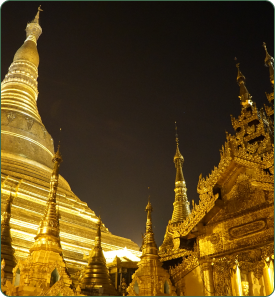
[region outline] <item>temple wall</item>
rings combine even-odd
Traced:
[[[204,289],[201,275],[201,271],[200,266],[198,266],[184,277],[185,288],[184,293],[185,296],[204,296]]]

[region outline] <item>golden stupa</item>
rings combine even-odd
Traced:
[[[1,201],[3,213],[7,199],[12,195],[13,202],[10,221],[12,241],[12,246],[15,250],[15,257],[19,260],[27,257],[30,249],[34,242],[35,233],[44,211],[50,186],[50,179],[53,167],[52,159],[54,154],[54,144],[51,136],[43,124],[37,108],[38,88],[37,83],[39,59],[37,48],[37,41],[42,32],[42,28],[39,24],[39,15],[42,10],[39,8],[36,17],[27,25],[26,32],[27,38],[22,46],[17,51],[7,74],[2,82],[1,89],[1,137]],[[85,259],[94,243],[96,233],[98,218],[92,210],[72,192],[68,182],[60,175],[56,197],[60,218],[60,240],[68,269],[72,274],[77,272],[88,263]],[[102,248],[106,251],[117,250],[125,247],[133,253],[139,255],[139,246],[129,239],[113,235],[102,223]]]
[[[76,295],[72,289],[72,281],[68,273],[65,261],[64,261],[62,249],[60,242],[60,235],[59,214],[56,207],[56,194],[58,186],[59,170],[62,159],[59,148],[53,158],[54,167],[51,177],[50,186],[50,190],[43,218],[40,222],[35,242],[30,249],[30,254],[25,260],[19,260],[17,264],[13,269],[13,278],[12,282],[7,281],[5,284],[5,293],[9,296],[22,296],[51,295],[56,295],[60,293],[72,296]]]
[[[8,199],[6,206],[3,211],[1,218],[1,259],[2,265],[4,265],[3,269],[1,269],[1,278],[4,278],[12,281],[13,275],[12,271],[16,264],[16,259],[14,255],[14,250],[12,246],[12,240],[10,230],[10,224],[11,210],[12,198],[11,193]]]
[[[101,226],[102,222],[99,216],[99,220],[97,224],[97,233],[95,239],[95,244],[93,248],[89,257],[88,264],[84,269],[83,274],[80,279],[80,283],[81,293],[88,296],[96,294],[96,295],[100,294],[106,296],[114,296],[118,295],[117,292],[112,284],[106,264],[106,260],[103,254],[101,243]]]
[[[153,209],[151,204],[149,200],[145,210],[147,212],[146,231],[144,235],[144,241],[142,247],[142,253],[141,260],[138,264],[138,268],[132,277],[132,281],[127,290],[129,296],[176,296],[175,289],[171,282],[170,277],[168,271],[163,268],[158,253],[158,249],[154,239],[154,235],[152,225],[152,221],[151,214]]]

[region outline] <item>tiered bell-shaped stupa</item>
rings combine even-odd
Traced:
[[[10,280],[12,280],[13,276],[12,271],[13,269],[16,265],[16,260],[14,254],[14,250],[12,247],[12,240],[10,230],[10,223],[11,211],[12,197],[10,193],[9,199],[8,197],[7,203],[3,211],[1,218],[1,264],[3,260],[3,272],[3,276],[1,272],[1,279]]]
[[[39,16],[41,9],[39,8],[36,17],[27,25],[26,32],[27,36],[24,43],[17,52],[7,74],[2,82],[1,95],[1,192],[2,213],[7,199],[11,194],[14,198],[10,222],[11,227],[12,245],[15,250],[15,258],[22,259],[27,258],[28,252],[34,241],[35,234],[44,211],[50,187],[50,179],[53,167],[52,160],[54,152],[53,139],[43,124],[37,108],[38,89],[37,84],[39,57],[37,49],[37,41],[42,32],[39,22]],[[56,195],[60,216],[60,235],[64,258],[71,273],[78,271],[88,263],[82,258],[88,254],[96,233],[98,218],[92,210],[72,192],[70,186],[61,175]],[[132,252],[138,254],[139,246],[129,239],[116,236],[111,234],[102,223],[102,248],[106,251],[120,249],[126,247]]]
[[[89,257],[88,264],[84,269],[83,275],[80,282],[81,293],[88,296],[95,295],[99,294],[105,296],[114,296],[119,295],[112,284],[106,265],[106,260],[103,254],[101,243],[101,226],[102,224],[100,216],[97,225],[97,233],[95,239],[95,244],[93,248]]]

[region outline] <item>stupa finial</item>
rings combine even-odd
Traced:
[[[236,66],[238,70],[237,75],[237,82],[240,88],[240,95],[238,96],[241,101],[241,105],[244,107],[248,107],[248,106],[253,104],[252,99],[251,101],[252,97],[249,93],[245,85],[245,76],[241,73],[240,68],[240,63],[237,63]],[[238,58],[235,58],[235,62],[237,59]]]
[[[38,9],[37,13],[33,21],[31,22],[34,23],[39,23],[39,16],[41,11],[43,11],[41,8],[41,4],[38,8]]]
[[[274,58],[270,56],[267,50],[266,44],[264,41],[263,46],[265,48],[266,56],[264,62],[265,62],[265,66],[269,67],[270,80],[273,86],[274,84]]]
[[[178,164],[177,160],[180,160],[181,165],[182,164],[184,160],[184,159],[180,152],[179,147],[179,140],[177,128],[177,124],[175,120],[175,138],[177,147],[176,148],[176,153],[174,157],[174,163],[176,163],[177,162]],[[176,165],[177,167],[177,164]]]

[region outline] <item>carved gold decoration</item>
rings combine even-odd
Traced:
[[[182,263],[181,263],[176,266],[172,268],[170,266],[169,272],[173,280],[175,280],[180,276],[178,275],[179,273],[181,278],[183,277],[199,265],[198,256],[199,255],[195,252],[191,251],[186,251],[186,253],[183,259]]]
[[[254,234],[252,233],[258,232],[262,230],[266,227],[266,221],[264,220],[258,220],[253,222],[244,224],[240,226],[234,227],[228,230],[231,237],[236,238],[242,237],[245,235]]]
[[[171,228],[174,232],[177,231],[179,232],[181,236],[184,236],[188,234],[197,224],[205,215],[214,205],[215,201],[219,198],[219,194],[208,193],[200,194],[200,198],[199,205],[194,204],[194,208],[193,208],[191,213],[187,219],[183,221],[180,225],[175,227],[171,227]]]

